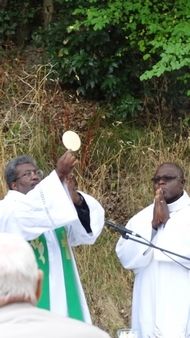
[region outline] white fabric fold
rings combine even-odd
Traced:
[[[90,221],[92,233],[88,234],[78,218],[78,215],[65,185],[63,185],[59,179],[55,170],[43,180],[32,190],[25,195],[16,191],[9,191],[5,197],[0,203],[0,232],[12,232],[21,234],[25,239],[29,241],[38,237],[43,233],[47,241],[50,269],[50,297],[51,311],[67,316],[67,311],[65,290],[61,260],[61,254],[59,246],[53,230],[60,227],[65,227],[68,235],[68,242],[70,246],[74,246],[82,244],[93,244],[101,232],[104,224],[104,210],[97,200],[87,194],[82,193],[89,207],[90,213]],[[81,299],[85,317],[85,321],[91,323],[90,315],[83,290],[73,254],[71,249],[72,258]]]
[[[166,338],[181,337],[185,338],[190,337],[190,294],[189,290],[190,286],[190,261],[170,254],[169,257],[163,254],[160,250],[150,249],[144,254],[146,247],[142,244],[120,238],[116,246],[116,252],[121,263],[125,268],[134,270],[135,275],[135,279],[133,291],[132,318],[132,327],[138,331],[138,338],[148,338],[159,337]],[[185,191],[181,198],[175,202],[168,205],[170,218],[165,225],[160,227],[154,237],[152,242],[157,246],[184,256],[190,257],[190,198]],[[153,217],[153,203],[130,219],[126,227],[131,230],[141,235],[149,241],[151,240],[152,230],[151,222]],[[184,268],[171,259],[172,258],[185,266]]]

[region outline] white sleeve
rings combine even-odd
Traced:
[[[162,248],[177,254],[183,256],[187,257],[187,259],[168,253],[165,255],[159,250],[155,250],[155,259],[159,261],[167,261],[171,262],[170,257],[183,264],[189,267],[190,265],[190,206],[188,207],[172,213],[164,228],[158,233],[156,245]]]
[[[4,231],[21,233],[26,240],[30,240],[49,230],[66,225],[71,222],[75,225],[79,224],[78,216],[70,197],[58,177],[55,171],[54,171],[43,180],[32,190],[25,195],[18,193],[18,199],[13,201],[10,200],[2,202],[0,215],[1,227]]]
[[[75,246],[82,244],[94,244],[94,243],[100,234],[103,228],[104,224],[104,209],[96,199],[89,195],[80,191],[80,194],[84,197],[87,204],[89,208],[90,214],[90,224],[92,231],[92,233],[87,233],[85,229],[79,221],[80,225],[78,225],[75,223],[70,223],[68,229],[68,238],[70,245]]]
[[[151,260],[153,256],[153,249],[147,250],[148,246],[132,240],[133,238],[141,241],[145,243],[151,241],[152,233],[152,228],[150,220],[149,212],[148,207],[141,212],[136,215],[127,223],[126,228],[135,232],[139,234],[143,237],[139,238],[132,236],[127,240],[121,237],[117,243],[116,248],[116,253],[123,267],[127,269],[136,269],[147,266]],[[147,242],[144,240],[146,238]]]
[[[92,233],[88,234],[80,222],[78,215],[67,189],[66,185],[63,185],[60,180],[55,171],[54,171],[44,179],[33,189],[25,195],[17,192],[16,194],[17,198],[13,199],[5,198],[1,205],[0,213],[1,231],[20,233],[26,240],[30,240],[34,239],[46,231],[55,229],[63,226],[67,228],[69,242],[71,245],[88,244],[93,244],[101,232],[104,224],[104,210],[96,199],[86,194],[82,193],[89,207],[90,213],[90,221]]]

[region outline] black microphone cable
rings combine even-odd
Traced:
[[[172,257],[169,255],[172,254],[182,258],[190,261],[190,258],[179,254],[170,252],[167,250],[159,247],[153,244],[152,241],[150,241],[145,238],[139,234],[134,232],[133,231],[126,228],[125,227],[124,225],[117,225],[111,221],[107,220],[105,220],[105,224],[110,228],[120,233],[122,237],[126,239],[130,239],[139,243],[142,244],[149,246],[151,248],[156,249],[163,253],[164,255],[177,264],[189,271],[190,271],[190,268],[185,265]],[[131,236],[137,237],[145,241],[146,243],[143,242],[130,237]]]

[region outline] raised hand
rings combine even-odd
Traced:
[[[73,169],[77,163],[78,161],[72,152],[70,150],[66,152],[58,159],[56,167],[56,171],[61,181],[65,181],[64,180],[67,176],[67,175],[71,174],[71,173]]]

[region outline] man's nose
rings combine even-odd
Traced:
[[[160,178],[158,182],[158,185],[165,185],[166,183],[166,181],[162,178]]]
[[[39,180],[39,176],[36,171],[36,170],[32,171],[31,172],[31,178],[37,180]]]

